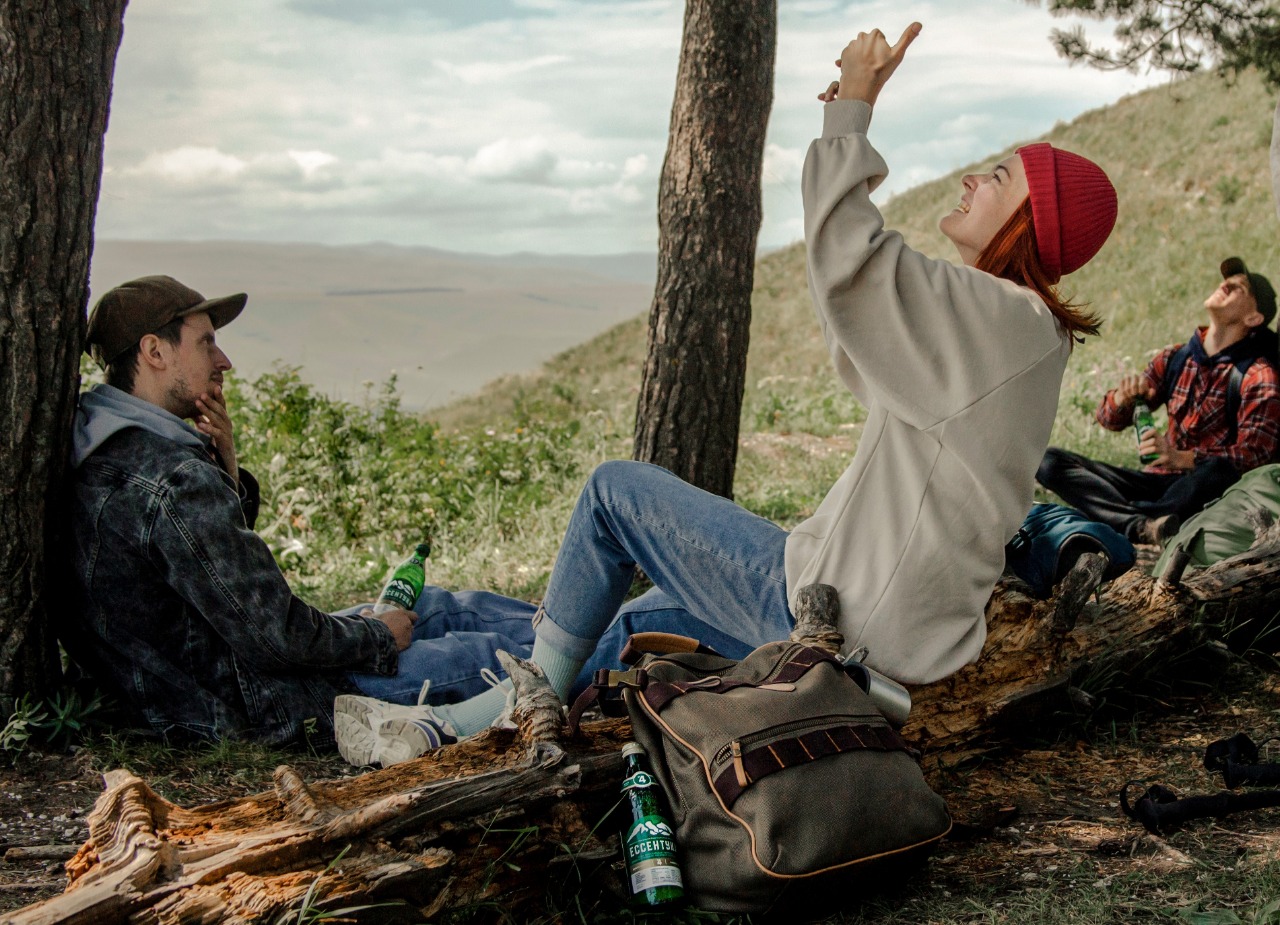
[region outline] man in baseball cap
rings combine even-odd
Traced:
[[[144,335],[156,333],[175,320],[200,312],[208,313],[213,329],[220,329],[237,317],[246,305],[247,295],[243,292],[210,300],[171,277],[159,275],[143,277],[117,286],[101,297],[90,314],[86,349],[104,370],[126,351],[135,347]]]
[[[426,588],[412,610],[324,612],[295,597],[266,543],[253,530],[260,496],[255,478],[236,463],[231,419],[221,387],[231,362],[217,344],[216,332],[239,315],[247,302],[244,293],[210,299],[168,276],[150,276],[115,287],[97,302],[89,319],[88,350],[105,369],[107,381],[80,394],[73,437],[70,559],[77,604],[60,613],[59,636],[69,655],[140,722],[159,735],[254,739],[275,745],[305,741],[315,746],[334,736],[334,700],[340,694],[357,692],[412,702],[431,679],[433,695],[459,701],[488,689],[483,671],[498,671],[497,648],[527,656],[532,649],[534,605],[494,595]],[[434,744],[451,741],[441,725]]]
[[[1268,327],[1276,315],[1276,293],[1267,277],[1250,271],[1241,257],[1230,257],[1219,264],[1221,282],[1202,303],[1209,323],[1196,329],[1186,343],[1169,346],[1156,355],[1143,373],[1127,375],[1104,398],[1095,417],[1107,430],[1122,431],[1132,426],[1135,402],[1167,407],[1168,429],[1163,433],[1154,427],[1147,431],[1135,454],[1154,459],[1141,470],[1114,466],[1050,446],[1037,473],[1038,482],[1093,519],[1113,527],[1138,543],[1160,544],[1247,471],[1272,461],[1280,444],[1280,376],[1277,372],[1277,334]]]

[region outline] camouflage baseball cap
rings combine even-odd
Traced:
[[[210,299],[168,276],[159,275],[145,277],[121,284],[104,294],[95,305],[89,317],[86,349],[104,370],[109,363],[133,347],[144,335],[155,332],[175,319],[199,312],[207,312],[215,329],[223,327],[238,316],[247,302],[247,294],[241,293]]]

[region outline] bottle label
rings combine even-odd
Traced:
[[[417,595],[412,584],[401,578],[393,577],[384,590],[381,599],[391,602],[404,609],[412,609],[416,601]]]
[[[624,779],[621,789],[624,791],[632,789],[644,789],[655,786],[655,780],[650,774],[644,771],[637,771],[630,776]]]
[[[626,838],[626,861],[633,893],[639,894],[649,889],[660,887],[683,887],[683,882],[676,858],[676,847],[672,830],[668,823],[659,816],[646,814],[633,824]]]

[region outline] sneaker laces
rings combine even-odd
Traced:
[[[480,670],[480,677],[493,688],[507,688],[505,705],[501,713],[491,722],[491,727],[495,727],[507,729],[513,729],[517,728],[512,716],[516,702],[516,694],[513,686],[507,687],[510,679],[501,679],[492,669],[485,667]]]

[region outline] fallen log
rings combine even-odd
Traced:
[[[89,817],[90,838],[67,864],[70,885],[64,894],[18,911],[6,920],[14,925],[306,921],[321,910],[353,909],[351,919],[394,923],[427,920],[444,910],[482,904],[501,894],[507,907],[541,895],[561,871],[608,888],[614,851],[606,818],[619,784],[621,746],[630,736],[625,719],[585,722],[579,735],[567,738],[558,704],[537,667],[516,661],[508,666],[518,691],[513,729],[492,729],[467,741],[391,768],[344,780],[307,782],[288,766],[277,768],[273,791],[195,808],[176,807],[126,770],[105,774],[106,788]],[[1033,600],[1026,586],[1011,578],[998,584],[987,607],[988,638],[979,660],[946,680],[911,690],[915,705],[902,734],[924,751],[927,763],[952,762],[1056,699],[1088,702],[1097,678],[1131,679],[1140,665],[1165,662],[1219,634],[1258,633],[1280,609],[1280,527],[1260,516],[1254,546],[1247,552],[1186,576],[1184,556],[1157,578],[1137,567],[1100,590],[1104,562],[1084,555],[1047,601]],[[832,628],[831,600],[817,590],[797,610],[797,637],[834,651],[842,642]]]

